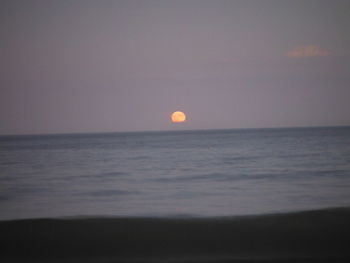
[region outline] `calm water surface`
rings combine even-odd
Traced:
[[[350,206],[350,127],[329,128],[261,129],[157,132],[57,135],[15,136],[0,136],[0,219],[95,215],[118,216],[218,216],[269,213],[342,206]]]

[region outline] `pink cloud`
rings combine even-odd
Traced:
[[[306,57],[325,56],[329,55],[332,53],[328,50],[320,47],[321,46],[313,45],[309,45],[305,46],[298,46],[291,50],[286,53],[286,57],[287,56],[291,58],[302,58]]]

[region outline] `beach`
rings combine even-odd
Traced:
[[[350,242],[349,147],[345,142],[349,140],[349,128],[343,127],[321,128],[226,130],[117,133],[16,136],[0,136],[0,166],[3,173],[0,177],[0,262],[106,263],[193,262],[203,263],[282,262],[348,262],[350,258],[348,246]]]
[[[0,222],[1,244],[2,251],[0,257],[2,262],[347,262],[350,258],[350,251],[348,247],[350,240],[350,208],[339,208],[281,214],[276,214],[253,216],[194,218],[76,218],[44,219],[11,220]]]
[[[350,263],[350,21],[350,0],[310,0],[306,1],[250,0],[50,0],[0,0],[0,229],[0,263],[346,263]]]

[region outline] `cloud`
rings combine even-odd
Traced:
[[[301,58],[308,57],[325,56],[329,55],[332,53],[328,50],[320,47],[321,46],[313,45],[308,45],[306,46],[298,46],[291,50],[286,53],[286,56],[292,58]]]

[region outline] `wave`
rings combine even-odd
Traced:
[[[0,231],[1,235],[0,244],[2,251],[0,258],[2,262],[26,262],[30,261],[41,262],[105,262],[283,262],[349,262],[350,254],[348,247],[350,240],[350,208],[339,208],[281,214],[250,216],[198,218],[100,218],[30,219],[6,221],[0,221]]]
[[[135,193],[133,192],[121,190],[110,189],[106,189],[106,190],[95,191],[87,192],[86,194],[87,196],[98,197],[107,197],[112,196],[127,195]]]
[[[183,182],[200,180],[217,181],[226,181],[230,180],[232,176],[230,174],[218,173],[210,173],[206,174],[202,174],[185,176],[178,176],[167,178],[165,177],[153,179],[153,181],[160,182],[166,182],[164,183],[171,182]]]

